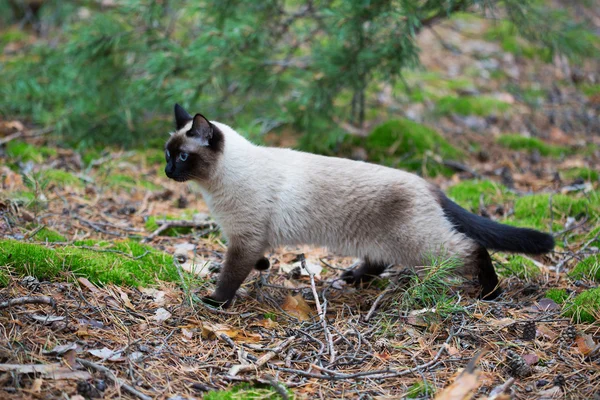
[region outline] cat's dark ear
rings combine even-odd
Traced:
[[[175,104],[174,109],[176,128],[178,130],[182,128],[188,123],[192,120],[192,116],[182,107],[178,104]]]
[[[201,114],[197,114],[193,117],[193,121],[192,128],[187,133],[188,136],[196,139],[204,146],[208,146],[210,141],[213,136],[213,128],[209,121]]]

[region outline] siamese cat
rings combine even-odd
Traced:
[[[341,277],[348,283],[365,282],[379,275],[391,264],[413,267],[424,266],[432,257],[450,255],[462,260],[461,274],[478,276],[482,298],[493,299],[500,293],[499,282],[487,249],[530,254],[547,253],[555,247],[552,235],[530,229],[507,226],[468,212],[445,196],[439,189],[415,174],[370,163],[317,155],[281,148],[262,147],[253,144],[225,124],[209,120],[199,113],[192,117],[177,103],[174,108],[176,127],[165,147],[166,163],[165,173],[169,178],[179,182],[194,180],[199,183],[205,201],[228,242],[228,247],[215,291],[203,300],[214,306],[229,306],[238,289],[253,268],[264,269],[270,267],[264,252],[280,246],[305,244],[323,246],[340,255],[357,257],[363,260],[358,268],[345,272]]]

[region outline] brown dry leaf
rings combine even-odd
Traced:
[[[131,302],[128,296],[121,288],[117,287],[116,288],[119,293],[121,299],[126,307],[134,311],[135,311],[135,308]]]
[[[312,311],[310,307],[306,302],[303,297],[299,294],[294,296],[288,294],[285,299],[281,307],[284,311],[302,321],[305,321],[311,319]]]
[[[458,354],[459,354],[459,350],[455,347],[448,344],[445,344],[446,350],[450,356],[454,356]]]
[[[278,327],[279,325],[277,322],[269,318],[265,318],[258,321],[252,323],[251,326],[259,326],[268,329],[272,329]]]
[[[527,365],[531,366],[535,364],[539,361],[539,357],[535,354],[533,352],[532,354],[528,354],[521,356]]]
[[[165,309],[161,307],[155,311],[155,315],[150,318],[160,323],[161,323],[170,318],[172,314],[168,311]]]
[[[279,258],[279,259],[281,263],[290,264],[295,260],[297,259],[298,255],[298,254],[290,252],[286,252],[288,253],[283,253]]]
[[[183,328],[182,327],[181,332],[185,339],[190,339],[190,341],[193,337],[193,331],[189,329],[185,328]]]
[[[550,327],[549,327],[545,325],[539,324],[536,326],[537,332],[540,336],[544,336],[550,340],[554,340],[558,335],[558,334],[551,330]]]
[[[153,288],[147,288],[139,287],[140,292],[151,297],[153,297],[154,302],[158,305],[161,306],[165,304],[165,295],[166,295],[165,291],[163,291]]]
[[[76,359],[77,353],[75,349],[71,349],[64,353],[63,358],[63,359],[67,365],[67,366],[72,367],[76,365]]]
[[[547,400],[551,399],[562,398],[563,396],[560,386],[554,386],[550,388],[539,392],[540,397],[538,398],[541,400]]]
[[[216,324],[202,323],[201,335],[203,339],[213,340],[224,334],[228,337],[238,342],[243,342],[256,343],[261,341],[262,337],[258,334],[252,333],[248,333],[244,331],[236,329],[225,324]]]
[[[568,144],[571,142],[571,138],[567,135],[566,136],[565,132],[558,127],[557,126],[553,126],[550,130],[549,137],[551,142],[555,144],[559,144],[564,145]]]
[[[472,398],[475,390],[479,387],[480,383],[479,379],[479,371],[475,369],[472,373],[464,369],[453,383],[438,394],[435,398],[435,400],[467,400]]]
[[[515,323],[515,320],[511,318],[506,317],[499,320],[495,319],[491,319],[487,322],[491,325],[499,329],[502,329]]]
[[[15,120],[11,121],[0,121],[0,131],[5,132],[10,132],[23,131],[25,128],[23,124],[19,121],[18,120]]]
[[[596,344],[592,336],[588,334],[584,335],[581,335],[577,336],[576,341],[575,339],[578,348],[581,353],[585,356],[586,356],[596,349]]]
[[[37,394],[41,393],[42,383],[43,385],[43,379],[39,378],[35,378],[33,382],[31,387],[30,390],[32,393]]]
[[[102,293],[100,290],[87,279],[82,277],[81,277],[77,279],[80,284],[81,284],[89,290],[94,294],[97,295],[101,295]]]

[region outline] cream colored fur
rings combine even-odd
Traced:
[[[263,252],[284,245],[308,244],[327,247],[338,255],[366,258],[372,261],[413,267],[426,264],[430,257],[445,253],[464,258],[468,257],[476,247],[476,242],[455,230],[446,218],[428,182],[413,174],[373,164],[305,153],[288,149],[263,147],[252,144],[227,125],[211,121],[225,136],[224,151],[210,181],[200,181],[205,199],[214,218],[221,227],[226,237],[247,243]],[[184,135],[192,123],[173,134]]]

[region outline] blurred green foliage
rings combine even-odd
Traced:
[[[306,149],[322,152],[340,142],[344,133],[331,121],[342,120],[360,124],[365,118],[367,86],[374,81],[395,83],[409,67],[417,66],[419,50],[414,38],[419,31],[457,13],[485,11],[492,3],[482,0],[431,0],[420,2],[405,0],[316,0],[312,1],[284,0],[250,1],[123,0],[106,7],[93,0],[62,1],[45,0],[36,17],[40,38],[29,42],[14,28],[1,31],[0,46],[17,41],[21,48],[13,55],[0,59],[0,112],[5,115],[25,116],[38,125],[54,128],[55,134],[66,142],[81,147],[109,143],[128,145],[148,143],[172,128],[172,105],[177,101],[193,112],[201,112],[213,119],[225,121],[259,142],[263,134],[283,125],[304,133],[299,144]],[[506,37],[509,27],[535,41],[550,56],[557,50],[574,57],[597,50],[588,35],[564,13],[551,11],[540,2],[507,0],[498,5],[512,22],[496,30]],[[6,12],[1,18],[3,23],[16,22],[16,16]],[[25,0],[0,0],[3,10],[8,5]]]

